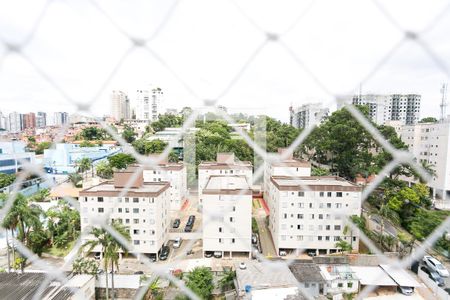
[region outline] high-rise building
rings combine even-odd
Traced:
[[[163,93],[161,88],[152,88],[148,90],[137,90],[136,101],[136,107],[135,109],[136,119],[141,120],[157,121],[159,116],[159,115],[163,113],[162,102]]]
[[[5,115],[0,111],[0,129],[7,130],[7,121],[8,123],[7,119],[7,116]]]
[[[322,121],[327,115],[328,117],[329,109],[327,108],[323,108],[321,103],[308,103],[294,108],[290,106],[290,125],[291,125],[297,128],[307,128]]]
[[[8,117],[9,121],[8,130],[10,133],[17,133],[21,132],[23,128],[22,125],[22,121],[21,114],[20,114],[17,112],[11,112]]]
[[[420,118],[420,114],[421,96],[416,94],[394,94],[390,95],[368,94],[363,95],[353,95],[351,102],[356,105],[367,105],[369,108],[369,116],[372,121],[380,125],[384,124],[389,121],[399,121],[406,125],[416,124]]]
[[[67,112],[55,112],[54,115],[54,120],[53,125],[57,126],[61,126],[67,124],[69,119],[69,116]]]
[[[36,117],[35,113],[31,112],[27,114],[24,114],[23,117],[23,129],[32,129],[36,128]]]
[[[111,115],[116,121],[120,121],[122,119],[129,119],[131,118],[130,109],[130,104],[129,99],[126,93],[119,91],[114,90],[112,93],[111,98]]]
[[[47,119],[47,114],[44,112],[37,112],[36,121],[36,127],[39,128],[45,128],[47,124],[46,117]]]

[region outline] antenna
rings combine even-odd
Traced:
[[[446,100],[447,96],[447,83],[443,83],[440,91],[442,95],[442,98],[440,106],[441,113],[440,117],[440,121],[443,122],[446,117],[446,110],[447,104]]]

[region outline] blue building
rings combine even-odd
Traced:
[[[44,150],[44,157],[43,161],[44,167],[47,173],[60,174],[68,174],[76,172],[77,168],[77,163],[84,158],[88,158],[92,160],[94,164],[108,157],[116,154],[122,152],[122,148],[114,144],[106,144],[101,146],[89,147],[80,147],[80,145],[76,143],[70,144],[60,143],[56,145],[56,149],[50,149]]]
[[[26,143],[22,141],[7,141],[5,142],[0,142],[0,173],[12,174],[16,173],[21,170],[22,164],[27,163],[35,164],[35,152],[26,152]]]

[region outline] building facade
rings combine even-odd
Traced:
[[[8,125],[7,130],[11,133],[20,133],[23,129],[23,120],[21,116],[22,115],[17,112],[13,112],[8,115]]]
[[[446,200],[450,200],[450,140],[450,123],[448,119],[446,122],[438,123],[420,123],[415,125],[403,126],[401,132],[400,136],[402,140],[408,147],[410,152],[412,153],[419,163],[425,163],[430,166],[435,171],[435,175],[427,184],[432,190],[433,196]],[[413,182],[415,178],[407,178],[402,178],[407,181]]]
[[[16,173],[21,170],[22,165],[25,163],[35,164],[35,152],[26,152],[26,144],[21,141],[10,141],[8,142],[0,142],[0,173],[12,174]]]
[[[117,121],[119,121],[123,119],[127,119],[131,118],[130,103],[129,99],[127,95],[127,94],[121,91],[116,90],[112,92],[111,97],[111,116]]]
[[[252,213],[252,191],[250,183],[245,175],[229,175],[213,175],[209,177],[203,191],[203,216],[202,220],[203,224],[202,236],[203,240],[203,249],[204,253],[221,252],[222,257],[233,257],[234,253],[245,254],[251,257],[251,239],[252,231],[251,227]]]
[[[337,253],[336,243],[342,239],[348,242],[354,250],[358,250],[359,239],[357,233],[351,231],[344,235],[345,220],[347,216],[355,215],[360,216],[361,212],[361,194],[362,188],[341,178],[329,176],[313,177],[272,176],[270,181],[269,198],[269,207],[270,211],[269,226],[277,252],[286,251],[299,250],[321,254]]]
[[[145,167],[143,173],[144,178],[144,182],[159,182],[164,181],[170,183],[169,195],[170,201],[170,209],[176,211],[180,210],[187,199],[188,194],[187,185],[187,175],[186,166],[182,163],[174,163],[168,162],[167,159],[158,162],[157,168],[148,166]],[[155,159],[158,156],[154,156]]]
[[[269,194],[270,182],[270,178],[273,176],[311,176],[311,165],[309,162],[300,160],[294,159],[292,153],[288,155],[287,154],[286,158],[278,162],[266,162],[265,161],[263,194],[266,201],[270,200]],[[278,149],[278,154],[283,155],[285,149]]]
[[[307,128],[321,122],[324,118],[328,116],[329,112],[329,108],[323,108],[321,103],[310,103],[295,107],[290,107],[290,125],[299,128]]]
[[[35,129],[36,127],[36,117],[35,113],[29,112],[31,113],[25,114],[23,116],[23,129]]]
[[[68,123],[69,119],[69,116],[67,112],[55,112],[54,115],[53,121],[53,125],[58,126],[62,126]]]
[[[39,128],[45,128],[47,125],[47,114],[44,112],[37,112],[36,121],[36,127]]]
[[[129,229],[133,248],[132,253],[143,254],[153,257],[157,259],[162,246],[168,241],[168,233],[170,222],[170,217],[169,182],[144,182],[142,171],[139,171],[138,177],[129,185],[129,189],[125,192],[124,187],[128,185],[134,173],[137,172],[136,168],[130,167],[129,169],[115,173],[113,181],[100,184],[81,191],[79,195],[81,226],[81,230],[88,230],[88,226],[96,226],[91,220],[103,220],[107,222],[114,220],[121,223]],[[93,249],[93,252],[101,252],[100,247]],[[85,240],[91,239],[91,236],[86,236]]]
[[[141,120],[158,121],[159,115],[163,113],[163,109],[162,105],[163,99],[163,91],[159,88],[153,88],[153,87],[148,90],[137,90],[136,101],[136,105],[135,109],[136,119]]]
[[[247,182],[252,186],[252,178],[253,170],[251,162],[244,162],[238,161],[233,153],[218,153],[216,162],[201,162],[198,167],[198,191],[199,203],[203,203],[203,191],[208,183],[209,177],[213,176],[228,175],[243,175],[247,178]]]
[[[350,101],[355,105],[367,105],[369,108],[369,116],[372,121],[380,125],[384,124],[389,121],[399,121],[405,125],[409,125],[416,124],[420,119],[421,96],[416,94],[393,94],[389,95],[369,94],[363,95],[354,95]]]

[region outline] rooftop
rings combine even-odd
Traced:
[[[167,182],[145,182],[139,187],[130,187],[126,193],[124,193],[124,196],[145,196],[156,197],[169,188],[170,184]],[[108,181],[92,187],[80,191],[80,196],[101,196],[99,195],[108,196],[117,196],[124,191],[125,187],[119,187],[115,186],[114,182]]]
[[[248,182],[246,177],[242,175],[214,175],[210,176],[204,189],[202,194],[222,194],[226,193],[247,194],[252,193],[252,189]]]
[[[200,169],[226,169],[235,168],[250,169],[253,167],[252,166],[251,162],[247,161],[242,161],[236,160],[234,153],[217,153],[217,160],[214,162],[201,162],[198,167]]]
[[[272,183],[280,190],[310,190],[317,191],[328,190],[351,191],[361,191],[362,188],[340,177],[334,176],[313,176],[307,177],[285,176],[272,176],[271,179]]]
[[[290,271],[286,264],[279,262],[281,263],[266,264],[254,261],[246,261],[246,269],[243,270],[239,268],[239,263],[235,263],[236,275],[236,279],[238,284],[237,288],[240,293],[245,292],[245,287],[249,284],[252,288],[252,290],[288,287],[297,287],[297,281],[293,274]]]
[[[333,280],[357,280],[358,278],[357,279],[355,272],[348,266],[350,265],[322,265],[319,267],[324,278],[324,279],[328,281]]]
[[[313,263],[294,263],[289,266],[289,268],[295,277],[299,282],[314,282],[318,283],[325,282],[320,272],[320,270],[319,266]]]

